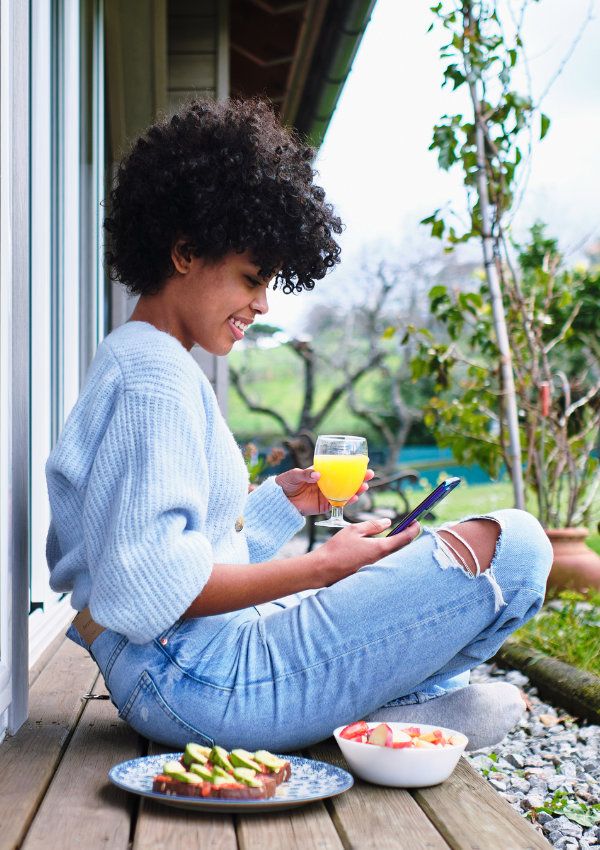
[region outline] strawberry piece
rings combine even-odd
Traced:
[[[422,734],[421,733],[420,727],[413,726],[405,728],[402,731],[406,734],[410,735],[412,737],[418,737]]]
[[[351,740],[355,739],[367,734],[369,730],[368,724],[364,721],[357,721],[345,727],[340,733],[340,737]]]
[[[392,748],[398,749],[409,748],[413,748],[414,746],[413,742],[396,741],[391,744]]]

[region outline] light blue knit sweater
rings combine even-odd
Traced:
[[[248,496],[248,475],[241,452],[222,417],[212,387],[199,366],[177,339],[145,322],[128,322],[108,335],[99,346],[80,395],[47,462],[46,473],[52,518],[46,548],[52,590],[72,592],[71,604],[78,611],[89,605],[93,619],[139,644],[152,640],[178,619],[204,587],[214,563],[244,563],[268,560],[303,524],[303,518],[271,477]],[[243,531],[235,531],[236,520],[244,515]]]

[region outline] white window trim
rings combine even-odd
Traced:
[[[0,276],[0,397],[2,415],[0,419],[0,664],[2,669],[0,679],[0,737],[7,730],[14,734],[28,716],[27,626],[28,572],[28,555],[29,389],[29,4],[14,0],[0,0]]]

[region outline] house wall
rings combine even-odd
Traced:
[[[107,0],[106,11],[109,97],[108,101],[112,164],[116,163],[131,141],[160,114],[175,112],[183,102],[193,97],[224,98],[228,92],[228,67],[227,0],[131,0],[126,4],[113,0]],[[226,360],[209,354],[196,346],[191,354],[207,375],[215,390],[222,412],[226,415],[228,380]],[[138,299],[128,295],[121,285],[113,283],[110,288],[111,308],[111,330],[128,320]]]

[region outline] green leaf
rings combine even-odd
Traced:
[[[443,234],[445,226],[443,220],[439,219],[433,223],[431,232],[433,237],[441,238]]]
[[[395,334],[397,329],[393,326],[388,326],[384,331],[382,335],[383,340],[384,339],[388,339],[392,338]]]
[[[510,61],[510,66],[513,67],[515,66],[517,59],[517,50],[515,49],[510,49],[506,52],[508,52]]]
[[[543,113],[541,113],[541,125],[540,140],[543,139],[548,131],[551,122],[549,117]]]
[[[428,295],[431,300],[440,298],[445,296],[447,292],[446,287],[442,285],[436,285],[430,289]]]

